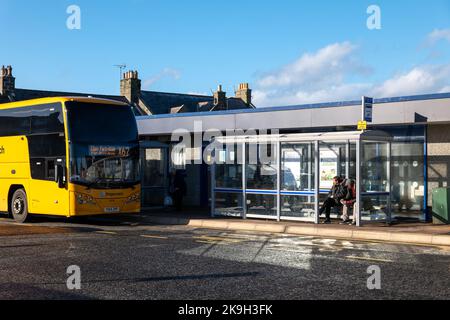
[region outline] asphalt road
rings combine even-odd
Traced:
[[[0,218],[0,299],[233,299],[286,299],[291,300],[346,299],[450,299],[450,248],[362,242],[249,232],[237,232],[197,229],[181,226],[170,227],[149,225],[139,220],[128,219],[124,221],[107,218],[91,220],[76,224],[60,220],[39,220],[32,225],[18,226],[7,220]],[[67,268],[73,265],[79,266],[81,271],[81,290],[68,290],[67,285]],[[371,290],[367,289],[368,267],[378,265],[381,270],[381,290]]]

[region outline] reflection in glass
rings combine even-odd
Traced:
[[[236,193],[215,193],[215,214],[218,215],[236,217],[240,217],[243,215],[243,211],[242,194]]]
[[[423,212],[424,206],[425,187],[424,180],[424,142],[418,142],[411,143],[401,142],[397,142],[392,144],[392,155],[394,163],[392,173],[392,208],[394,217],[420,218]]]
[[[388,169],[388,158],[387,160],[389,144],[380,142],[363,142],[362,146],[363,150],[362,154],[361,167],[362,181],[361,186],[362,192],[389,192]]]
[[[273,216],[277,216],[277,205],[276,196],[272,195],[252,194],[247,194],[247,214],[252,215]]]
[[[314,221],[315,209],[315,197],[311,196],[300,196],[291,195],[287,196],[281,196],[281,216],[287,218],[298,218],[303,221],[312,222]]]
[[[377,196],[373,195],[367,196],[362,196],[361,216],[363,221],[375,221],[386,220],[388,216],[388,200],[389,196]]]
[[[278,158],[276,155],[276,144],[261,144],[259,145],[251,144],[246,146],[247,150],[246,172],[247,180],[247,189],[264,190],[277,190],[277,164]]]
[[[281,190],[290,191],[310,191],[314,189],[315,180],[314,177],[314,144],[282,144],[281,151],[282,159]]]
[[[165,172],[166,164],[164,154],[164,150],[160,148],[156,148],[152,149],[145,149],[144,172],[144,186],[149,187],[164,187],[166,183],[165,178]]]
[[[216,158],[216,188],[223,188],[242,189],[242,165],[238,163],[239,149],[236,145],[230,145],[225,145],[222,150],[216,150],[217,153]]]

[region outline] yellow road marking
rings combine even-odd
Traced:
[[[229,238],[221,237],[205,236],[202,236],[198,237],[192,237],[201,241],[205,241],[222,242],[227,242],[238,243],[244,241],[244,240]]]
[[[148,235],[141,235],[141,237],[145,238],[160,239],[170,239],[167,237],[160,236]]]
[[[214,241],[208,241],[196,240],[197,243],[208,244],[213,245],[211,244],[226,246],[230,245],[230,243],[226,243]]]
[[[97,231],[96,233],[100,234],[115,235],[117,234],[117,232],[105,231]]]
[[[391,263],[395,261],[383,259],[379,259],[366,257],[348,256],[345,258],[349,259],[358,260],[371,261],[378,262],[382,262]]]

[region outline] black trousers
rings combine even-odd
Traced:
[[[180,191],[175,191],[172,195],[173,200],[176,211],[182,211],[183,209],[183,196],[184,196],[182,192]]]
[[[320,213],[321,216],[325,211],[326,219],[330,221],[331,209],[332,208],[339,206],[339,204],[332,198],[327,198],[320,209],[319,213]]]

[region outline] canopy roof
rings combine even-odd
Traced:
[[[337,142],[360,141],[388,142],[393,140],[393,137],[387,133],[382,131],[345,131],[341,132],[312,133],[298,134],[290,134],[258,135],[252,135],[230,136],[218,137],[214,140],[221,143],[235,143],[250,142],[254,143],[261,142],[313,142],[317,141],[322,142]]]

